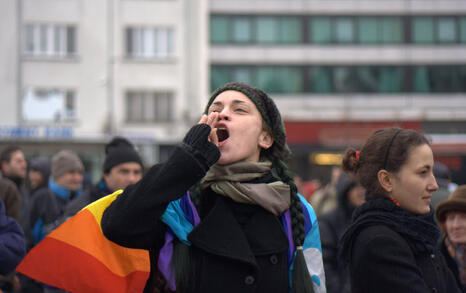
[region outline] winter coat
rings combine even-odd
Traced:
[[[318,216],[321,239],[327,288],[327,293],[347,293],[351,292],[349,273],[345,267],[345,263],[342,259],[338,257],[338,252],[340,239],[346,229],[351,223],[351,218],[354,207],[348,202],[348,191],[356,185],[356,182],[352,180],[346,175],[342,173],[337,184],[337,195],[338,203],[337,207],[319,216]]]
[[[343,253],[349,260],[350,279],[353,293],[371,293],[375,292],[382,293],[394,292],[401,293],[425,293],[429,292],[448,293],[460,293],[452,273],[448,268],[442,255],[436,247],[436,241],[440,233],[434,221],[432,212],[426,215],[414,215],[398,207],[388,199],[384,198],[370,200],[355,210],[352,224],[342,238],[343,246]],[[361,221],[364,216],[365,220]]]
[[[12,272],[24,256],[26,253],[26,249],[24,235],[22,230],[19,224],[13,219],[7,216],[5,212],[5,207],[2,201],[0,199],[0,275],[6,275]]]
[[[278,217],[268,212],[259,206],[236,203],[209,190],[204,204],[205,210],[199,211],[200,223],[187,234],[187,239],[190,243],[189,259],[191,263],[189,267],[193,275],[189,288],[190,293],[266,292],[289,293],[290,273],[289,269],[290,263],[289,252],[290,243],[282,223],[282,217]],[[209,167],[204,157],[209,150],[204,148],[199,152],[193,151],[191,146],[183,144],[177,147],[166,163],[153,166],[140,182],[127,188],[104,212],[101,223],[102,231],[107,238],[122,246],[158,251],[166,240],[164,236],[169,226],[160,220],[169,205],[173,208],[175,218],[184,218],[185,214],[172,206],[197,182],[205,175]],[[309,263],[308,269],[314,280],[314,289],[316,293],[325,292],[323,268],[317,222],[314,212],[308,204],[304,206],[310,220],[306,223],[309,228],[304,246],[305,256]],[[151,253],[151,275],[145,292],[155,292],[150,283],[154,281],[158,254]]]
[[[0,178],[0,198],[3,202],[5,206],[6,211],[6,215],[15,219],[19,223],[21,219],[21,210],[20,197],[20,193],[16,185],[8,179],[4,178]]]
[[[458,287],[463,291],[460,292],[466,293],[466,286],[465,286],[461,283],[460,276],[457,263],[456,262],[451,256],[449,253],[445,244],[445,237],[443,236],[440,240],[438,244],[438,247],[440,252],[443,256],[445,260],[448,267],[453,274],[457,283]]]

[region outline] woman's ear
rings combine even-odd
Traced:
[[[384,170],[379,170],[377,174],[378,179],[379,183],[385,191],[389,193],[392,192],[393,188],[393,180],[392,176],[388,171]]]
[[[261,148],[266,149],[270,148],[271,147],[273,143],[273,139],[269,132],[264,130],[260,133],[258,144]]]

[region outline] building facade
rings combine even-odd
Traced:
[[[329,175],[330,169],[326,164],[335,164],[339,160],[316,161],[316,158],[333,158],[348,146],[358,147],[376,129],[395,126],[421,130],[432,138],[436,159],[443,161],[453,170],[456,181],[466,182],[466,2],[451,0],[383,0],[377,1],[355,0],[236,0],[210,0],[210,40],[211,90],[228,80],[244,81],[265,89],[276,101],[284,117],[289,143],[295,155],[293,162],[294,169],[305,178],[322,178]]]
[[[206,1],[172,0],[153,1],[149,0],[6,0],[0,2],[0,59],[2,65],[0,69],[0,144],[14,143],[23,146],[29,157],[38,154],[51,155],[63,147],[77,151],[93,174],[99,174],[103,156],[103,145],[115,135],[123,135],[138,145],[148,165],[152,164],[167,152],[167,147],[182,139],[188,127],[197,120],[208,93],[208,13]]]

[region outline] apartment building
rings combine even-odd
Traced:
[[[103,156],[103,146],[113,135],[123,135],[137,144],[147,164],[151,164],[167,154],[174,143],[181,140],[189,126],[197,119],[208,94],[208,19],[207,0],[2,0],[0,4],[0,117],[0,146],[12,143],[21,145],[30,156],[38,154],[51,155],[61,148],[68,148],[77,151],[93,174],[99,174]]]
[[[466,184],[466,77],[466,2],[460,0],[237,0],[210,0],[210,82],[212,90],[226,81],[235,80],[250,83],[268,91],[277,103],[284,117],[289,143],[295,155],[292,167],[305,178],[327,176],[331,170],[328,166],[338,162],[338,153],[348,146],[358,146],[376,129],[395,126],[421,130],[432,138],[436,159],[445,162],[454,172],[454,180]]]

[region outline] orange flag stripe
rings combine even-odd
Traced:
[[[99,260],[80,249],[56,239],[47,237],[40,242],[40,250],[33,248],[26,259],[17,267],[18,271],[39,281],[71,292],[86,293],[139,293],[143,291],[146,282],[149,275],[148,272],[135,271],[129,274],[125,277],[118,276],[111,271]]]
[[[135,271],[150,272],[150,264],[148,251],[139,249],[129,249],[118,245],[110,241],[102,234],[100,224],[97,223],[93,213],[86,209],[84,209],[64,223],[57,229],[47,236],[47,237],[62,241],[83,251],[94,257],[100,261],[114,273],[120,276],[125,276]]]

